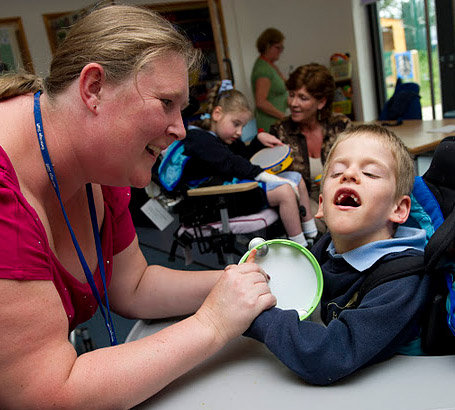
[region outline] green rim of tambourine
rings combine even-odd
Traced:
[[[244,263],[253,249],[259,249],[265,245],[278,244],[282,244],[286,245],[291,246],[299,250],[307,257],[315,271],[317,279],[317,292],[313,300],[310,308],[306,314],[298,316],[300,320],[303,320],[310,316],[317,306],[321,298],[323,289],[323,280],[322,271],[320,266],[318,262],[312,253],[307,249],[303,246],[293,241],[286,239],[273,239],[262,242],[244,254],[242,258],[240,259],[239,264]]]

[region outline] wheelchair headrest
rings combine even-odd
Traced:
[[[439,203],[444,217],[445,219],[452,211],[455,204],[455,146],[455,136],[451,136],[444,139],[437,147],[434,154],[429,168],[422,178],[428,186]]]

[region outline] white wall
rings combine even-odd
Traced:
[[[266,27],[275,27],[282,31],[286,38],[284,51],[278,64],[286,75],[293,68],[305,63],[318,62],[328,66],[330,56],[336,52],[350,52],[353,63],[354,108],[357,120],[373,120],[376,116],[372,63],[366,14],[360,0],[221,0],[223,9],[230,53],[236,82],[236,87],[252,99],[249,77],[257,52],[255,46],[256,38]],[[2,3],[0,18],[21,16],[35,71],[41,75],[46,76],[51,56],[51,52],[42,17],[42,13],[53,13],[79,9],[94,3],[94,0],[16,0]],[[174,0],[128,0],[124,3],[148,4],[178,1]]]
[[[330,56],[337,52],[349,53],[353,62],[354,111],[358,120],[376,120],[376,111],[373,74],[366,9],[358,0],[222,0],[223,11],[227,28],[229,51],[233,63],[236,82],[236,87],[245,93],[252,101],[252,95],[249,77],[253,64],[258,55],[255,45],[256,39],[263,30],[269,27],[274,27],[282,31],[286,38],[284,51],[278,63],[283,73],[287,74],[300,65],[312,62],[328,65]]]

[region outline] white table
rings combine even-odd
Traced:
[[[397,356],[387,361],[362,370],[344,380],[327,387],[311,386],[300,379],[271,354],[263,344],[251,339],[240,337],[227,345],[223,350],[171,384],[149,400],[136,407],[136,409],[179,410],[304,410],[404,410],[455,409],[455,356],[427,357]],[[154,322],[138,321],[131,331],[126,341],[138,340],[160,330],[173,322]]]

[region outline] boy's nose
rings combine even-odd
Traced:
[[[353,182],[358,182],[359,180],[359,172],[356,168],[352,167],[349,167],[343,172],[342,177],[342,181]]]

